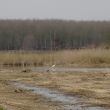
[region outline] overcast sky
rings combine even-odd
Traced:
[[[0,19],[59,19],[76,20],[110,20],[110,0],[0,0]]]

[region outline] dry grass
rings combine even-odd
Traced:
[[[62,110],[59,105],[56,104],[51,102],[44,98],[38,95],[30,94],[29,91],[20,90],[15,88],[7,83],[11,80],[16,80],[29,84],[31,84],[44,87],[47,88],[56,89],[66,94],[75,95],[83,97],[83,103],[86,103],[93,106],[99,105],[98,106],[110,107],[110,73],[82,73],[78,72],[72,73],[41,73],[31,72],[25,73],[19,68],[15,70],[6,69],[4,70],[1,69],[0,72],[0,105],[9,110],[57,110]]]
[[[4,110],[1,106],[0,109],[0,110]]]
[[[92,66],[97,67],[95,66],[102,67],[100,66],[110,67],[110,50],[102,49],[82,49],[80,50],[67,50],[52,52],[21,52],[0,52],[0,64],[3,65],[20,66],[24,65],[24,66],[28,65],[35,66],[50,65],[54,63],[54,64],[66,66],[77,66],[75,67],[84,66]]]
[[[20,90],[15,87],[11,86],[9,83],[10,80],[16,80],[18,78],[29,77],[29,75],[25,76],[27,74],[20,74],[20,72],[18,69],[17,71],[7,70],[3,69],[5,70],[0,70],[0,103],[1,107],[5,108],[4,109],[0,108],[0,110],[63,110],[58,108],[61,108],[56,103],[52,103],[44,98],[38,95],[32,94],[28,91]]]
[[[82,102],[84,102],[91,105],[95,106],[96,105],[110,107],[110,73],[56,73],[52,74],[48,73],[35,73],[37,74],[33,73],[35,74],[30,74],[30,77],[25,78],[21,79],[23,81],[30,84],[30,83],[41,86],[53,89],[57,89],[68,94],[82,96],[86,97],[84,101]]]

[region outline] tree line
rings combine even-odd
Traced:
[[[56,20],[0,20],[0,50],[48,50],[55,49],[53,50],[64,49],[71,49],[88,48],[105,47],[109,47],[110,45],[110,21],[76,21]]]

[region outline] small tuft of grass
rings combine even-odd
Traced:
[[[95,97],[96,94],[95,91],[93,91],[88,89],[81,88],[81,89],[76,90],[78,91],[74,91],[74,94],[84,96],[91,97]]]
[[[24,91],[21,89],[15,89],[14,92],[17,93],[22,93]]]
[[[26,73],[31,71],[31,69],[26,69],[22,70],[22,72]]]
[[[1,107],[0,105],[0,110],[5,110]]]

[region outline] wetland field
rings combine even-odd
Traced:
[[[36,52],[31,52],[33,53],[28,52],[24,53],[25,52],[18,53],[20,52],[1,52],[0,55],[0,106],[0,110],[110,110],[110,68],[109,70],[110,64],[110,50],[98,49],[99,50],[91,49],[93,50],[87,49],[89,50],[76,50],[72,51],[68,50],[69,51],[48,52],[42,53]],[[53,69],[49,66],[53,64],[57,65]]]
[[[25,71],[21,68],[5,68],[0,70],[0,104],[4,109],[9,110],[47,110],[45,109],[52,110],[83,110],[84,109],[79,107],[85,107],[84,110],[109,110],[110,104],[110,73],[108,72],[101,72],[103,73],[95,72],[67,72],[56,72],[58,71],[50,72],[37,72],[26,69],[29,71]],[[66,109],[65,107],[65,103],[70,106],[70,107],[66,106]],[[69,105],[76,105],[76,109],[72,106]],[[72,102],[73,100],[73,104],[69,103]],[[91,108],[86,108],[86,107],[90,107]],[[73,108],[69,109],[71,107]],[[54,96],[51,95],[53,94]],[[77,108],[78,105],[78,109]]]

